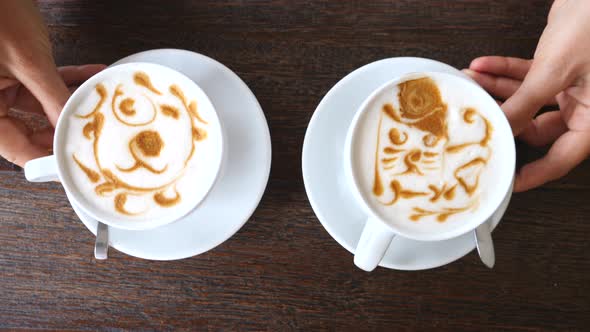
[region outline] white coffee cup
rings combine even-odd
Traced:
[[[381,261],[394,237],[399,236],[420,241],[439,241],[454,238],[462,235],[475,229],[497,211],[501,204],[511,192],[516,159],[513,135],[509,124],[504,114],[494,99],[475,83],[459,76],[444,73],[432,72],[414,73],[395,78],[375,90],[361,105],[352,121],[347,134],[344,153],[344,166],[350,189],[353,193],[355,198],[367,215],[367,220],[355,251],[354,263],[360,268],[367,271],[372,271]],[[500,137],[495,147],[502,156],[501,176],[494,181],[494,190],[490,190],[485,203],[479,208],[476,216],[465,217],[460,225],[451,229],[438,233],[419,232],[407,227],[401,227],[399,223],[387,220],[374,209],[368,202],[366,191],[360,188],[358,177],[354,175],[352,154],[353,144],[357,137],[360,119],[368,112],[374,109],[374,105],[383,94],[393,90],[400,83],[420,77],[429,77],[435,80],[444,80],[458,87],[470,98],[476,98],[486,109],[494,129],[494,135]]]
[[[117,228],[136,230],[152,229],[178,220],[196,208],[206,197],[218,178],[223,165],[225,149],[225,140],[222,125],[212,104],[203,90],[195,83],[183,74],[164,66],[148,63],[128,63],[107,68],[86,81],[74,92],[65,105],[56,125],[53,146],[54,155],[32,160],[25,164],[25,177],[32,182],[60,181],[72,202],[88,215],[101,222]],[[182,207],[170,208],[166,214],[158,218],[143,220],[130,220],[124,216],[114,217],[87,202],[77,188],[66,164],[66,146],[67,118],[71,116],[77,111],[77,107],[87,99],[90,92],[100,83],[130,70],[150,73],[173,80],[186,89],[187,94],[198,102],[198,107],[209,115],[207,128],[209,136],[215,136],[214,153],[208,155],[208,162],[203,168],[203,181],[199,181],[199,193],[193,197],[183,198]],[[188,202],[184,203],[187,198]]]

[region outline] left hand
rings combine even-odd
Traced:
[[[46,155],[52,143],[52,128],[35,132],[31,131],[23,121],[19,119],[18,112],[30,112],[44,115],[52,126],[55,126],[61,110],[70,94],[69,90],[104,68],[104,65],[91,65],[75,67],[65,67],[57,69],[53,59],[51,46],[45,25],[37,9],[31,0],[0,0],[0,155],[16,165],[23,166],[28,160]]]
[[[33,131],[16,115],[20,112],[38,114],[45,117],[47,112],[42,105],[29,89],[14,78],[0,76],[0,154],[9,161],[22,167],[28,160],[48,155],[53,142],[53,125],[41,130]],[[105,65],[87,65],[83,66],[65,66],[57,69],[59,79],[71,90],[96,73],[104,69]]]

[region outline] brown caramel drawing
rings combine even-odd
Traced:
[[[116,100],[124,94],[122,89],[122,85],[120,83],[116,88],[112,98],[111,105],[112,112],[118,121],[128,126],[136,127],[143,126],[150,124],[155,121],[157,113],[155,103],[148,97],[146,97],[152,106],[152,117],[147,121],[140,123],[132,123],[125,120],[118,114],[116,106]],[[135,102],[132,98],[125,98],[119,105],[119,110],[125,115],[129,117],[136,115],[136,110],[132,108]]]
[[[153,198],[156,203],[161,206],[165,207],[169,207],[177,204],[181,199],[180,195],[175,189],[175,196],[171,198],[167,198],[162,191],[155,194]]]
[[[142,193],[151,192],[159,190],[165,189],[177,181],[180,176],[175,178],[169,182],[157,187],[141,187],[133,186],[125,182],[112,173],[109,169],[101,169],[101,172],[106,181],[95,188],[95,191],[98,195],[100,191],[103,194],[107,194],[117,189],[125,189],[131,192],[136,193]]]
[[[441,197],[444,192],[444,191],[446,188],[446,184],[440,189],[438,188],[434,185],[429,185],[428,187],[433,193],[434,194],[430,199],[431,202],[436,202]]]
[[[203,120],[197,110],[197,105],[196,101],[192,101],[189,105],[188,107],[192,115],[199,121],[204,124],[209,124],[204,119]]]
[[[389,138],[392,144],[398,145],[402,145],[408,140],[408,136],[407,133],[400,133],[400,131],[396,128],[391,128],[389,132]]]
[[[100,135],[104,121],[104,116],[100,113],[95,113],[93,121],[86,124],[83,129],[83,135],[88,139],[92,139],[90,135],[94,133],[95,138]]]
[[[433,192],[433,196],[430,198],[430,202],[436,202],[442,197],[443,197],[447,200],[451,200],[453,199],[455,194],[455,190],[457,186],[456,184],[449,188],[448,189],[447,184],[445,184],[440,188],[436,187],[436,186],[431,184],[427,187]]]
[[[86,166],[81,162],[78,160],[74,154],[71,155],[73,159],[80,168],[86,175],[91,182],[95,183],[99,181],[100,179],[100,175],[96,172],[90,168]]]
[[[421,150],[416,149],[412,149],[409,153],[408,152],[404,158],[404,163],[406,167],[405,171],[401,173],[401,175],[406,174],[410,174],[414,173],[419,175],[423,175],[423,174],[417,165],[417,164],[420,160],[422,156],[422,154]]]
[[[422,218],[428,216],[436,215],[436,220],[439,222],[444,222],[451,216],[468,210],[473,207],[473,203],[469,205],[461,208],[442,208],[441,210],[435,211],[425,209],[417,207],[413,207],[414,214],[410,215],[410,220],[414,221],[418,221]]]
[[[136,84],[146,88],[147,89],[154,93],[158,95],[162,95],[162,93],[154,87],[149,76],[146,73],[142,72],[136,72],[133,77]]]
[[[384,170],[390,170],[395,168],[396,166],[396,164],[392,164],[388,166],[384,166],[383,169]]]
[[[440,137],[438,137],[432,134],[428,134],[424,136],[423,137],[423,142],[426,147],[435,147],[438,143],[440,139]]]
[[[193,139],[196,141],[201,141],[207,138],[207,133],[204,129],[200,128],[193,128],[192,133]]]
[[[135,138],[138,146],[143,153],[147,156],[154,157],[159,155],[164,143],[161,138],[158,132],[151,130],[146,130],[148,131],[143,131],[138,134]]]
[[[398,180],[394,180],[390,182],[390,187],[394,195],[393,199],[389,202],[388,203],[384,203],[384,205],[392,205],[397,202],[400,198],[409,199],[421,196],[427,196],[428,194],[429,193],[421,192],[417,192],[409,190],[403,189],[401,185]]]
[[[379,154],[380,131],[383,117],[381,115],[380,117],[378,126],[377,139],[375,157],[374,180],[373,188],[373,192],[376,196],[380,196],[382,195],[384,190],[380,175],[378,162]]]
[[[125,98],[119,105],[119,109],[120,107],[121,112],[127,116],[132,116],[136,114],[136,112],[133,108],[135,101],[134,99],[130,98]]]
[[[447,105],[443,102],[438,88],[432,79],[426,77],[417,79],[406,81],[398,85],[399,89],[398,95],[400,106],[401,122],[429,133],[435,138],[440,139],[447,136]]]
[[[93,110],[89,113],[85,115],[76,115],[76,117],[84,119],[89,118],[92,116],[101,108],[105,101],[107,97],[107,91],[103,84],[98,83],[95,87],[95,91],[99,94],[100,98],[99,102],[97,104]]]
[[[483,122],[484,122],[485,130],[483,138],[479,141],[475,142],[469,142],[447,147],[446,151],[450,153],[457,153],[470,146],[476,145],[480,145],[482,147],[487,147],[491,138],[493,132],[493,128],[489,120],[480,114],[473,108],[467,108],[463,114],[463,119],[465,123],[470,124],[475,123],[474,117],[476,115],[480,116]]]
[[[126,210],[125,205],[129,195],[143,195],[150,194],[155,203],[165,208],[171,207],[181,202],[181,196],[175,188],[173,197],[168,197],[164,194],[168,188],[174,185],[184,173],[184,169],[171,180],[161,185],[153,187],[139,187],[131,185],[118,177],[110,170],[101,166],[99,158],[99,144],[105,119],[101,109],[108,97],[108,92],[103,84],[98,84],[95,88],[100,97],[99,101],[91,112],[85,115],[75,115],[79,119],[93,119],[84,125],[82,133],[86,139],[93,140],[93,153],[97,171],[85,165],[72,154],[73,160],[86,175],[92,183],[98,183],[102,177],[104,181],[95,187],[95,194],[104,197],[114,195],[114,207],[117,212],[124,215],[137,215],[144,212],[133,213]],[[162,169],[154,169],[143,157],[154,158],[159,157],[165,144],[157,130],[142,130],[128,142],[128,149],[134,161],[133,165],[128,168],[116,167],[123,172],[132,172],[138,169],[142,168],[159,175],[167,170],[167,165]],[[132,127],[144,126],[153,122],[156,118],[158,107],[164,115],[178,120],[180,113],[179,109],[171,105],[157,105],[149,96],[144,95],[151,104],[153,115],[149,121],[142,123],[133,123],[126,121],[123,117],[133,117],[143,110],[135,108],[135,100],[131,98],[123,98],[117,105],[118,99],[124,95],[122,83],[115,88],[111,97],[111,111],[117,120],[127,126]],[[207,132],[204,128],[196,127],[194,119],[206,124],[197,112],[196,100],[189,102],[180,88],[173,84],[170,88],[170,93],[180,99],[186,111],[191,123],[191,151],[185,162],[185,167],[194,154],[196,141],[201,141],[207,139]],[[136,72],[133,77],[135,83],[158,95],[163,94],[154,87],[148,75],[142,72]]]
[[[470,124],[474,122],[474,117],[477,113],[477,112],[474,108],[468,107],[470,108],[466,108],[463,115],[463,118],[465,122]]]
[[[182,90],[176,85],[171,85],[170,88],[170,92],[180,100],[185,108],[186,108],[187,112],[195,118],[200,122],[204,124],[208,123],[204,120],[202,118],[199,114],[197,110],[197,106],[196,101],[192,101],[189,105],[187,102],[187,100]]]
[[[164,145],[164,143],[157,131],[149,130],[141,132],[131,139],[128,145],[128,148],[134,160],[134,165],[128,168],[122,168],[117,166],[118,169],[123,172],[132,172],[139,168],[143,168],[155,174],[160,174],[166,171],[167,165],[162,169],[158,170],[149,165],[147,162],[143,161],[141,157],[136,154],[138,149],[144,156],[151,157],[155,157],[159,156],[160,152]]]
[[[94,119],[92,123],[92,132],[94,133],[94,137],[93,148],[96,165],[97,165],[99,169],[101,169],[99,160],[98,156],[99,154],[98,143],[104,124],[104,115],[100,112],[95,114]]]
[[[125,208],[125,204],[127,200],[127,194],[123,193],[121,193],[116,195],[114,200],[115,206],[116,211],[122,214],[132,216],[132,215],[136,215],[139,213],[134,213],[128,212]]]
[[[479,174],[476,174],[474,183],[468,184],[465,178],[459,175],[460,172],[467,169],[480,166],[484,166],[487,164],[487,160],[482,158],[478,157],[459,167],[455,170],[454,175],[459,184],[461,185],[467,194],[472,195],[478,187],[479,181]]]
[[[480,144],[482,147],[487,146],[488,146],[490,140],[492,136],[493,131],[493,127],[487,118],[486,118],[482,116],[483,121],[484,119],[486,129],[486,133]]]
[[[179,118],[179,111],[176,107],[169,105],[161,105],[160,108],[163,114],[172,118],[177,119]]]
[[[192,135],[193,139],[191,142],[191,150],[188,157],[185,161],[185,167],[195,151],[195,146],[194,142],[202,140],[206,138],[207,134],[205,130],[196,126],[193,120],[194,117],[199,121],[203,123],[208,124],[198,115],[197,108],[195,100],[188,105],[187,104],[187,100],[183,91],[176,85],[171,85],[169,89],[170,93],[179,99],[183,105],[191,121],[192,131]]]
[[[444,198],[449,201],[454,199],[455,195],[455,190],[457,186],[456,184],[450,188],[445,191],[443,195]]]
[[[385,104],[382,109],[384,113],[394,121],[397,122],[401,122],[401,118],[400,117],[396,112],[391,104],[387,103],[389,104]]]
[[[393,162],[397,160],[398,158],[396,157],[392,157],[394,158],[385,158],[381,159],[381,162],[384,163],[384,164]]]
[[[384,147],[384,153],[389,154],[394,154],[405,151],[406,150],[400,149],[395,149],[390,147],[386,147],[385,149]]]
[[[479,197],[474,195],[479,185],[479,178],[481,171],[488,163],[489,155],[485,158],[477,157],[453,170],[454,179],[450,183],[436,184],[427,184],[425,189],[414,191],[403,188],[400,180],[406,176],[424,176],[424,171],[444,170],[447,154],[460,152],[468,146],[477,145],[487,149],[494,130],[489,120],[472,107],[463,110],[462,119],[466,125],[474,124],[478,118],[486,126],[481,139],[476,141],[449,146],[449,136],[447,120],[448,109],[435,82],[431,78],[425,77],[403,82],[398,85],[399,111],[389,102],[382,106],[377,132],[373,192],[375,196],[380,197],[384,194],[382,171],[393,176],[388,189],[393,195],[390,201],[380,203],[386,205],[393,205],[401,199],[411,199],[419,197],[427,197],[430,203],[436,203],[441,201],[452,202],[456,199],[458,190],[462,190],[470,197],[469,204],[463,207],[451,207],[429,208],[422,206],[415,206],[409,219],[416,222],[425,217],[433,217],[440,222],[446,221],[450,216],[467,211],[477,204]],[[408,127],[415,128],[424,133],[421,139],[423,146],[415,147],[405,146],[410,134],[403,130]],[[384,116],[394,122],[395,126],[382,129],[387,131],[389,140],[382,147],[380,139]],[[393,173],[398,166],[403,164],[401,173]],[[379,151],[383,152],[385,157],[380,157]]]

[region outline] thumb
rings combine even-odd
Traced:
[[[41,104],[51,124],[55,126],[60,113],[65,103],[69,97],[70,93],[59,73],[51,56],[45,56],[40,59],[24,59],[15,66],[14,71],[15,76],[33,95]]]
[[[515,136],[521,133],[526,127],[538,111],[545,105],[548,100],[567,88],[572,80],[569,69],[560,67],[560,61],[539,60],[535,59],[528,73],[523,82],[516,92],[501,106],[510,123]]]

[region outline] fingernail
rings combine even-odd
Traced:
[[[478,63],[479,62],[481,61],[479,60],[485,57],[478,57],[474,59],[473,59],[470,64],[469,68],[476,67]]]
[[[462,69],[462,73],[463,72],[468,75],[471,76],[475,76],[476,74],[476,72],[470,69]]]

